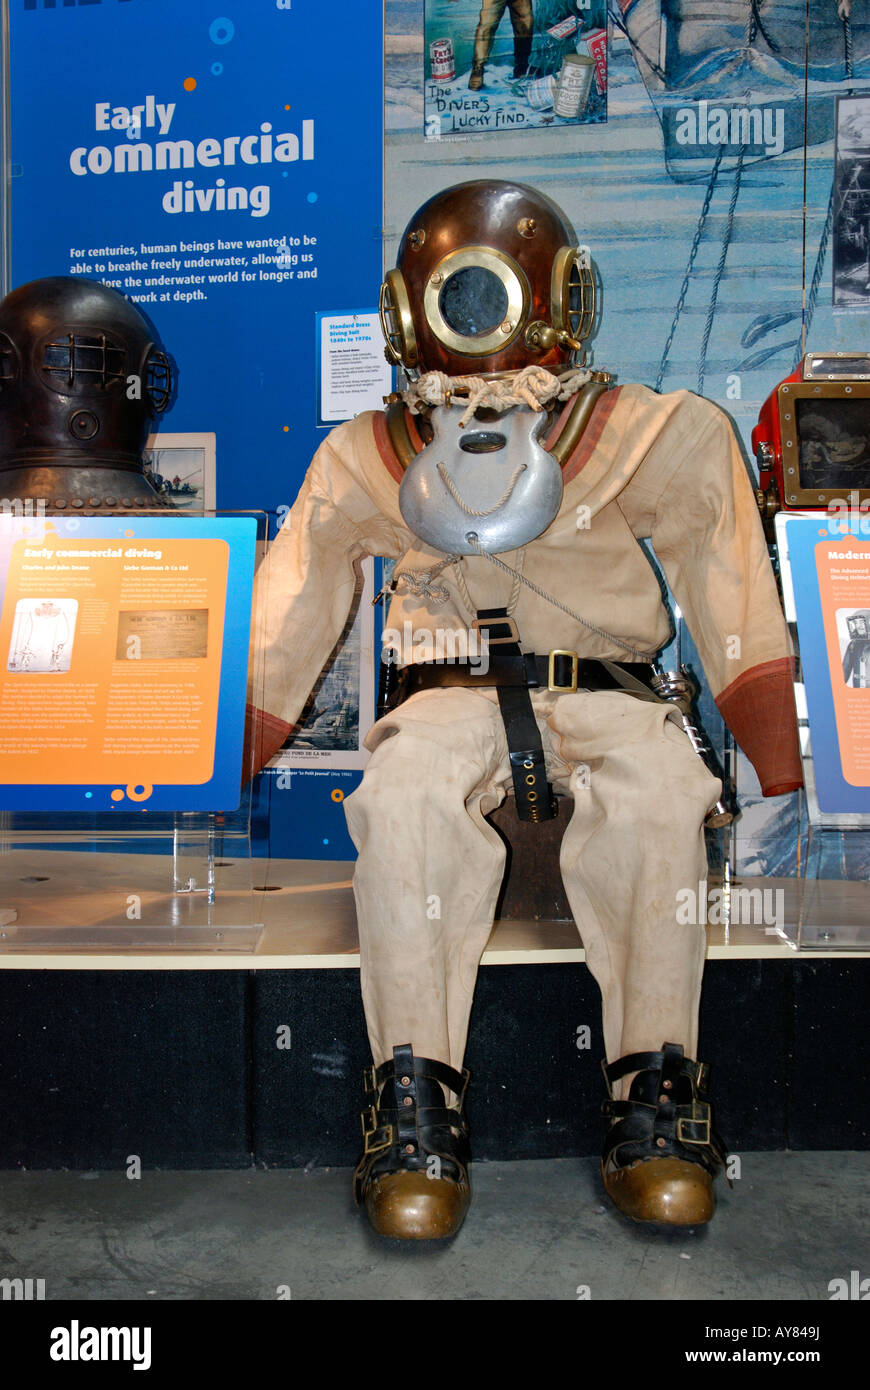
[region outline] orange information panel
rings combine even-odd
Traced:
[[[0,615],[0,766],[5,786],[112,788],[99,797],[87,792],[75,804],[97,810],[122,802],[148,802],[156,788],[202,786],[213,779],[221,695],[231,538],[207,532],[232,523],[189,518],[181,522],[123,518],[114,523],[85,521],[71,535],[63,521],[44,520],[35,535],[4,534],[5,588]],[[247,622],[243,634],[242,686],[247,662]]]

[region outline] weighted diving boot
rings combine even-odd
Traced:
[[[468,1134],[463,1108],[469,1072],[459,1073],[439,1061],[415,1057],[410,1043],[393,1049],[393,1059],[365,1072],[367,1090],[376,1094],[376,1101],[362,1116],[364,1152],[354,1176],[354,1192],[358,1206],[364,1204],[372,1227],[380,1235],[403,1239],[442,1239],[457,1234],[470,1202]],[[458,1096],[456,1108],[446,1106],[446,1091]]]
[[[474,91],[479,90],[483,87],[484,69],[484,64],[475,62],[473,63],[468,82],[468,89]]]
[[[705,1092],[708,1067],[684,1057],[682,1046],[665,1043],[661,1052],[631,1054],[609,1065],[601,1063],[611,1098],[602,1105],[602,1113],[612,1121],[605,1139],[601,1168],[604,1188],[619,1210],[635,1221],[689,1227],[710,1221],[714,1211],[713,1179],[718,1169],[726,1165],[727,1155],[721,1140],[712,1127],[711,1108]],[[613,1084],[634,1071],[627,1101],[613,1099]]]

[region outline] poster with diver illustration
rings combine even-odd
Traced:
[[[607,120],[607,0],[425,0],[425,135],[432,140],[570,124],[593,124]]]

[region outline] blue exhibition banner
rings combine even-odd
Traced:
[[[194,0],[9,0],[12,134],[11,284],[68,274],[102,280],[137,302],[178,368],[173,408],[159,422],[177,450],[216,438],[216,506],[223,511],[266,510],[274,530],[289,511],[317,445],[337,420],[382,402],[384,363],[357,326],[362,312],[370,324],[382,273],[383,129],[383,5],[376,0],[324,9],[304,0],[227,0],[228,9]],[[352,854],[340,803],[320,797],[300,776],[294,796],[277,797],[275,853]]]
[[[274,514],[292,502],[323,431],[317,413],[318,365],[312,347],[317,312],[341,313],[375,301],[382,270],[382,6],[372,0],[327,11],[304,0],[246,0],[221,11],[201,0],[11,0],[12,219],[12,284],[57,274],[85,275],[110,284],[136,301],[152,321],[178,367],[178,397],[162,428],[176,432],[215,432],[217,444],[217,505],[222,509],[264,509]]]
[[[870,541],[866,538],[867,518],[855,508],[849,519],[828,515],[777,517],[778,535],[784,533],[793,593],[819,810],[827,814],[870,814]]]
[[[252,517],[18,517],[0,514],[0,750],[4,771],[0,810],[90,813],[228,811],[239,807],[257,519]]]

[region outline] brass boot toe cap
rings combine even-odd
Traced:
[[[641,1160],[623,1168],[608,1168],[602,1164],[602,1177],[606,1192],[621,1212],[635,1221],[675,1226],[693,1226],[710,1222],[715,1206],[712,1175],[699,1165],[682,1159],[664,1158]]]
[[[366,1190],[364,1202],[371,1225],[378,1234],[392,1238],[421,1240],[446,1238],[455,1235],[461,1226],[470,1202],[469,1188],[445,1178],[430,1178],[423,1171],[401,1171],[374,1178]]]

